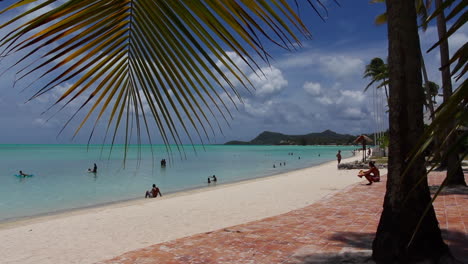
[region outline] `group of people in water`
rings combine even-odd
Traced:
[[[280,162],[279,165],[282,166],[286,166],[286,162]],[[277,165],[273,164],[273,168],[276,168],[276,166]]]
[[[216,183],[217,181],[217,179],[215,175],[212,176],[207,178],[207,183],[210,184],[212,182]]]
[[[93,168],[94,169],[88,168],[88,172],[93,173],[97,173],[97,166],[95,162]]]
[[[156,184],[153,184],[152,187],[152,189],[146,191],[145,196],[145,198],[155,198],[159,196],[162,197],[162,194],[159,188],[159,187],[156,186]],[[216,175],[214,175],[207,178],[207,183],[209,184],[213,182],[215,183],[217,182],[217,178]]]
[[[95,162],[94,165],[92,169],[90,168],[87,169],[88,173],[97,173],[97,166]],[[23,172],[22,170],[19,170],[19,172],[18,176],[27,177],[32,176],[32,174],[28,174]]]

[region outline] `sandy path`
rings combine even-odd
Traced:
[[[335,161],[316,166],[265,178],[207,188],[199,190],[169,195],[155,199],[144,199],[95,208],[74,211],[56,215],[36,218],[0,225],[0,254],[2,263],[55,263],[76,263],[85,264],[107,259],[138,248],[194,234],[218,229],[276,215],[306,206],[353,183],[364,181],[356,176],[356,170],[337,170]],[[350,161],[357,158],[350,158],[343,161]]]

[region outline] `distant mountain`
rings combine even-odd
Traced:
[[[311,133],[304,135],[287,135],[280,133],[265,131],[260,134],[255,138],[249,142],[239,141],[230,141],[224,144],[227,145],[343,145],[352,144],[356,137],[352,135],[346,134],[339,134],[330,130],[326,130],[320,133]]]

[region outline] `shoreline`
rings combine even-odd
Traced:
[[[165,195],[161,198],[149,199],[139,199],[86,209],[79,209],[59,214],[33,218],[0,225],[0,243],[5,246],[0,249],[4,263],[93,263],[114,257],[129,251],[191,235],[208,232],[281,214],[307,206],[357,183],[364,181],[356,176],[358,170],[337,170],[335,160],[323,164],[271,176],[220,185]],[[346,162],[360,158],[356,156],[342,160]]]
[[[13,226],[18,226],[24,224],[34,223],[53,218],[80,214],[80,212],[85,212],[102,209],[124,206],[130,206],[134,204],[144,203],[145,201],[153,199],[137,198],[132,198],[128,199],[108,202],[87,206],[65,209],[50,212],[35,214],[34,215],[9,218],[0,221],[0,230]],[[210,186],[198,187],[194,187],[171,192],[169,192],[162,197],[156,198],[159,200],[166,198],[188,195],[195,193],[207,191],[213,188],[220,188],[245,183],[254,182],[263,179],[273,177],[280,177],[286,174],[311,168],[318,167],[327,163],[336,162],[336,160],[329,161],[325,161],[320,163],[305,167],[292,169],[288,171],[270,174],[249,179],[242,179],[224,183],[216,183]],[[359,157],[355,156],[342,159],[342,162],[353,160]]]

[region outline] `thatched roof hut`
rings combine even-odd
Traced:
[[[363,144],[371,143],[374,141],[367,136],[365,135],[361,135],[357,137],[354,141],[354,143],[362,143],[360,144],[365,143]]]
[[[362,161],[365,162],[366,160],[366,145],[373,142],[374,141],[367,136],[365,135],[359,135],[354,141],[355,144],[362,144],[363,148],[363,157]]]

